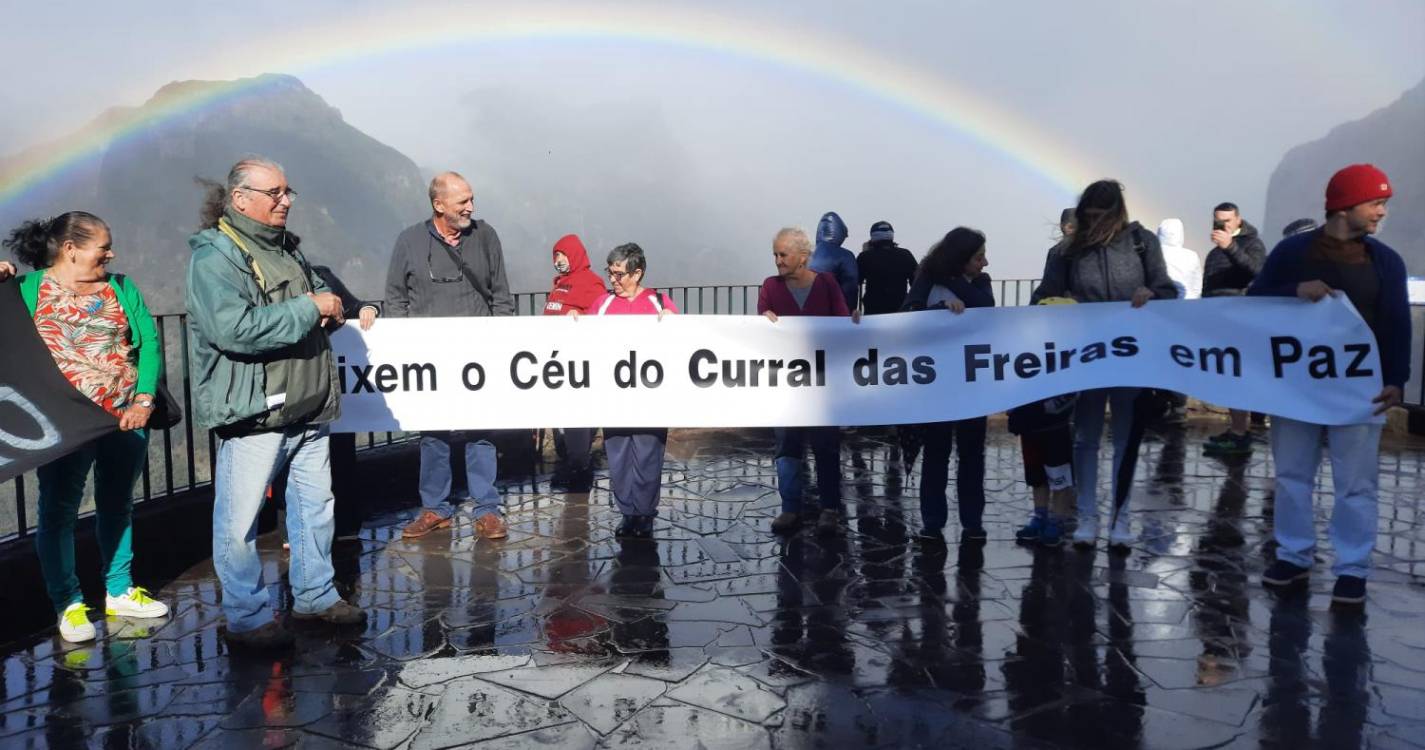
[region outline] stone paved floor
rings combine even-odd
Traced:
[[[1363,613],[1329,609],[1330,576],[1320,567],[1308,590],[1282,597],[1263,591],[1256,579],[1270,557],[1270,463],[1264,445],[1248,460],[1226,463],[1199,453],[1208,425],[1151,437],[1139,475],[1134,522],[1142,537],[1129,555],[1017,547],[1011,535],[1028,507],[1015,440],[993,426],[989,451],[989,544],[924,546],[915,542],[917,475],[904,473],[890,439],[850,437],[843,452],[849,528],[828,540],[805,533],[784,543],[765,531],[777,505],[767,441],[758,435],[691,433],[671,445],[663,515],[652,541],[619,544],[603,475],[590,494],[550,494],[546,482],[510,486],[510,539],[478,541],[469,522],[412,543],[398,538],[408,511],[372,520],[360,541],[337,549],[338,576],[344,591],[371,614],[365,630],[302,629],[296,654],[278,660],[229,655],[219,637],[218,592],[210,563],[197,566],[161,590],[176,612],[157,625],[108,620],[97,645],[76,649],[45,633],[0,661],[0,744],[4,747],[316,748],[573,747],[777,748],[950,747],[1417,747],[1425,740],[1425,536],[1417,506],[1425,477],[1420,444],[1391,444],[1383,454],[1379,568]],[[270,581],[286,564],[277,538],[264,538]]]

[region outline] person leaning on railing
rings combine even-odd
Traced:
[[[145,461],[148,440],[146,429],[162,367],[162,355],[155,325],[138,288],[125,276],[108,273],[107,266],[114,258],[110,229],[101,218],[82,211],[72,211],[45,221],[29,221],[12,231],[3,244],[35,271],[19,276],[20,292],[40,334],[61,372],[74,387],[119,421],[119,428],[38,469],[39,494],[36,548],[47,591],[59,615],[58,628],[63,640],[80,643],[96,638],[75,570],[74,530],[91,466],[95,471],[96,532],[105,576],[106,615],[153,619],[167,615],[169,607],[153,599],[130,579],[132,490]],[[0,264],[0,281],[9,278],[16,270],[9,264]]]

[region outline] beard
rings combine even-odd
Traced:
[[[463,231],[469,228],[473,223],[473,217],[464,215],[460,213],[451,213],[443,215],[443,217],[447,226],[454,230]]]
[[[570,264],[567,262],[561,262],[553,264],[557,273],[562,274],[567,274],[570,269]]]

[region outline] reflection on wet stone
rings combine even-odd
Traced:
[[[1419,747],[1425,737],[1425,539],[1417,509],[1424,476],[1420,445],[1388,440],[1382,459],[1379,563],[1364,613],[1328,609],[1331,579],[1323,565],[1302,591],[1273,595],[1257,582],[1271,555],[1271,460],[1263,445],[1246,459],[1227,462],[1201,455],[1205,426],[1148,437],[1134,503],[1139,539],[1127,555],[1024,547],[1012,540],[1029,507],[1016,440],[992,427],[987,452],[987,545],[960,545],[953,524],[943,545],[917,542],[919,475],[889,432],[867,429],[847,436],[842,454],[847,522],[838,535],[776,538],[766,528],[779,508],[769,442],[757,431],[677,434],[670,448],[662,512],[651,540],[614,540],[617,518],[602,470],[589,494],[550,493],[547,475],[512,478],[507,488],[510,537],[501,543],[479,539],[469,519],[417,541],[399,539],[415,501],[410,487],[377,504],[387,509],[335,555],[340,588],[371,614],[364,632],[298,628],[298,649],[285,658],[234,657],[222,643],[216,581],[209,561],[195,566],[162,589],[175,614],[159,624],[106,620],[97,643],[77,649],[44,634],[10,645],[0,665],[0,747],[408,748],[487,747],[972,747],[976,748]],[[278,574],[287,561],[268,543],[265,565]],[[1320,495],[1318,525],[1330,516],[1330,496]]]

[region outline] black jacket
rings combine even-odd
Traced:
[[[862,286],[862,306],[865,314],[879,314],[895,312],[900,309],[917,270],[917,261],[910,251],[897,245],[892,241],[867,242],[856,259]]]
[[[1232,245],[1226,250],[1215,246],[1208,254],[1204,266],[1203,296],[1243,295],[1264,265],[1268,253],[1256,229],[1244,220]]]

